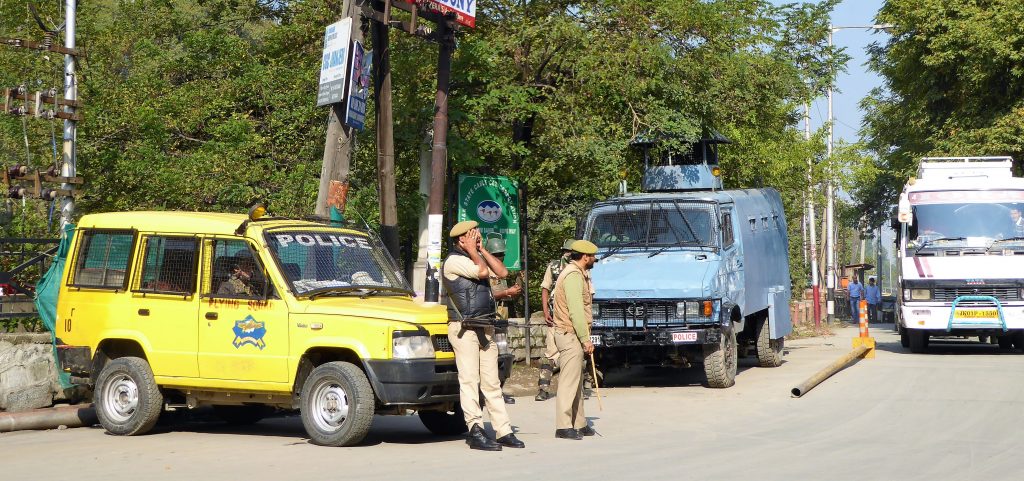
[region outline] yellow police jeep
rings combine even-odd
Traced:
[[[402,414],[415,409],[426,427],[437,434],[454,434],[466,431],[458,401],[458,387],[454,356],[446,336],[447,313],[443,307],[419,305],[392,259],[373,237],[364,232],[306,221],[231,214],[170,212],[127,212],[85,215],[77,227],[62,281],[57,306],[58,356],[64,370],[92,385],[97,417],[109,433],[128,435],[145,433],[154,426],[162,411],[209,405],[228,422],[256,422],[274,408],[297,409],[310,439],[316,444],[338,446],[359,443],[368,432],[374,414]]]

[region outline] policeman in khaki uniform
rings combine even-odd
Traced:
[[[567,239],[562,246],[562,256],[558,259],[551,261],[546,268],[541,285],[542,293],[542,305],[546,326],[546,331],[544,357],[539,373],[538,385],[539,389],[535,401],[544,401],[555,396],[550,390],[550,385],[555,373],[552,366],[557,366],[558,352],[554,342],[553,299],[551,293],[555,287],[555,283],[561,272],[570,261],[571,246],[575,239]]]
[[[495,305],[488,279],[492,273],[500,277],[508,276],[508,272],[503,263],[489,253],[482,244],[477,221],[464,221],[455,225],[449,233],[453,241],[448,257],[442,266],[442,279],[447,293],[449,314],[448,337],[454,351],[460,387],[460,403],[469,432],[467,442],[471,449],[499,451],[504,447],[521,448],[526,447],[513,433],[501,391],[498,372],[498,346],[493,342],[494,327],[476,327],[495,319]],[[480,398],[482,392],[490,419],[497,436],[496,440],[489,437],[483,428],[482,412]],[[483,321],[474,326],[475,321]]]
[[[577,240],[572,243],[569,264],[563,269],[556,282],[554,306],[554,339],[558,352],[558,360],[560,371],[556,399],[556,438],[580,440],[584,436],[592,436],[596,431],[588,425],[584,412],[583,381],[584,355],[593,353],[594,347],[590,340],[590,329],[592,322],[592,301],[593,291],[590,276],[590,270],[596,261],[597,245],[585,240]]]

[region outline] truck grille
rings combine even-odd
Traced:
[[[433,346],[436,352],[453,352],[453,349],[447,335],[433,335],[432,338]]]
[[[938,301],[953,302],[957,297],[964,296],[990,296],[994,297],[1000,301],[1014,301],[1020,299],[1020,291],[1017,287],[995,286],[965,286],[961,287],[935,287],[933,295],[934,300]]]
[[[688,323],[706,323],[711,322],[710,318],[699,316],[689,319],[677,315],[676,303],[637,302],[628,304],[618,303],[600,303],[600,314],[594,319],[595,327],[614,328],[653,328],[682,326]]]

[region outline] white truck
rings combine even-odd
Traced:
[[[983,342],[994,340],[1003,349],[1024,348],[1024,217],[1024,178],[1012,176],[1012,159],[1007,157],[922,158],[917,176],[910,179],[900,195],[894,227],[897,231],[897,256],[899,260],[899,284],[896,326],[903,346],[916,353],[924,352],[931,338],[944,336],[977,337]]]

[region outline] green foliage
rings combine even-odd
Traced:
[[[856,198],[864,209],[888,208],[895,201],[902,186],[915,170],[921,156],[950,156],[1011,155],[1016,159],[1018,172],[1024,156],[1024,16],[1019,0],[996,0],[980,2],[971,0],[889,0],[878,14],[877,22],[894,24],[890,39],[885,45],[872,45],[870,67],[885,77],[887,89],[877,89],[864,101],[867,148],[878,157],[875,167],[880,173],[877,188],[864,192]],[[886,214],[878,211],[875,216],[882,219]]]
[[[826,47],[828,15],[838,0],[776,6],[765,0],[480,0],[477,28],[460,34],[454,59],[450,102],[449,167],[452,173],[498,173],[519,178],[527,189],[534,276],[566,237],[573,236],[576,219],[593,202],[615,193],[621,175],[634,187],[640,184],[640,162],[629,143],[641,134],[659,135],[681,145],[714,128],[734,141],[720,152],[728,187],[774,186],[784,197],[795,259],[799,259],[800,216],[807,187],[807,159],[821,154],[795,128],[802,104],[824,88],[847,57]],[[313,211],[324,141],[326,110],[314,107],[323,27],[337,18],[341,1],[269,2],[265,0],[104,0],[81,4],[79,42],[90,55],[80,66],[80,94],[86,106],[80,132],[80,168],[89,183],[78,212],[148,209],[242,211],[250,200],[267,198],[278,215],[304,215]],[[395,155],[401,241],[413,240],[424,201],[418,194],[419,161],[433,113],[437,46],[392,30]],[[365,129],[358,137],[352,167],[350,208],[375,225],[378,212],[372,104]],[[59,79],[59,58],[40,62],[38,54],[0,52],[0,81],[10,84],[20,78]],[[0,118],[0,154],[10,162],[23,157],[21,119]],[[21,4],[0,3],[0,33],[36,36]],[[31,120],[34,164],[53,161],[46,153],[49,125]],[[800,262],[793,262],[794,279],[803,279]]]

